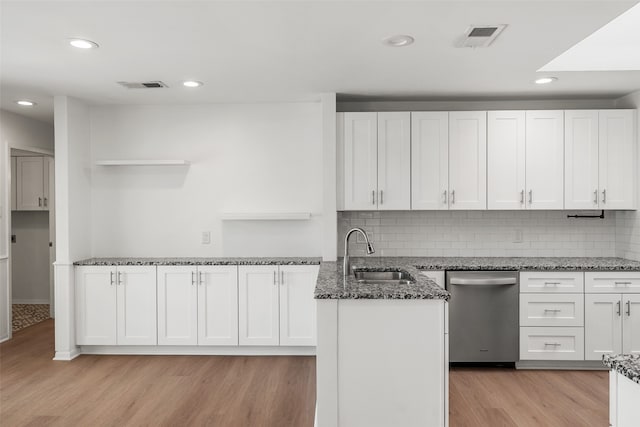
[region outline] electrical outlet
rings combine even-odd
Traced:
[[[210,244],[211,242],[211,236],[209,231],[204,231],[202,232],[201,243],[204,244]]]
[[[523,230],[521,229],[516,229],[514,233],[514,237],[513,242],[516,243],[522,243],[523,241]]]

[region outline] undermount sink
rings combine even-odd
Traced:
[[[362,271],[356,270],[354,273],[356,279],[359,283],[386,284],[408,284],[413,283],[413,278],[408,273],[401,271]]]

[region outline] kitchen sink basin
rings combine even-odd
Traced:
[[[408,284],[413,283],[413,278],[408,273],[401,271],[364,271],[356,270],[354,273],[356,280],[360,283],[383,284]]]

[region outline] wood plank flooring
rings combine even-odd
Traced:
[[[315,403],[315,361],[313,357],[144,356],[81,356],[71,362],[53,362],[53,319],[17,332],[12,340],[0,345],[0,426],[7,426],[241,426],[313,427]],[[450,392],[450,427],[549,426],[608,426],[608,376],[606,371],[519,371],[500,369],[457,368],[451,371]]]

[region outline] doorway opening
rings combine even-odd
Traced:
[[[55,260],[54,157],[41,153],[11,148],[10,155],[11,178],[10,261],[11,270],[10,284],[12,327],[13,333],[53,317],[54,308],[53,264]]]

